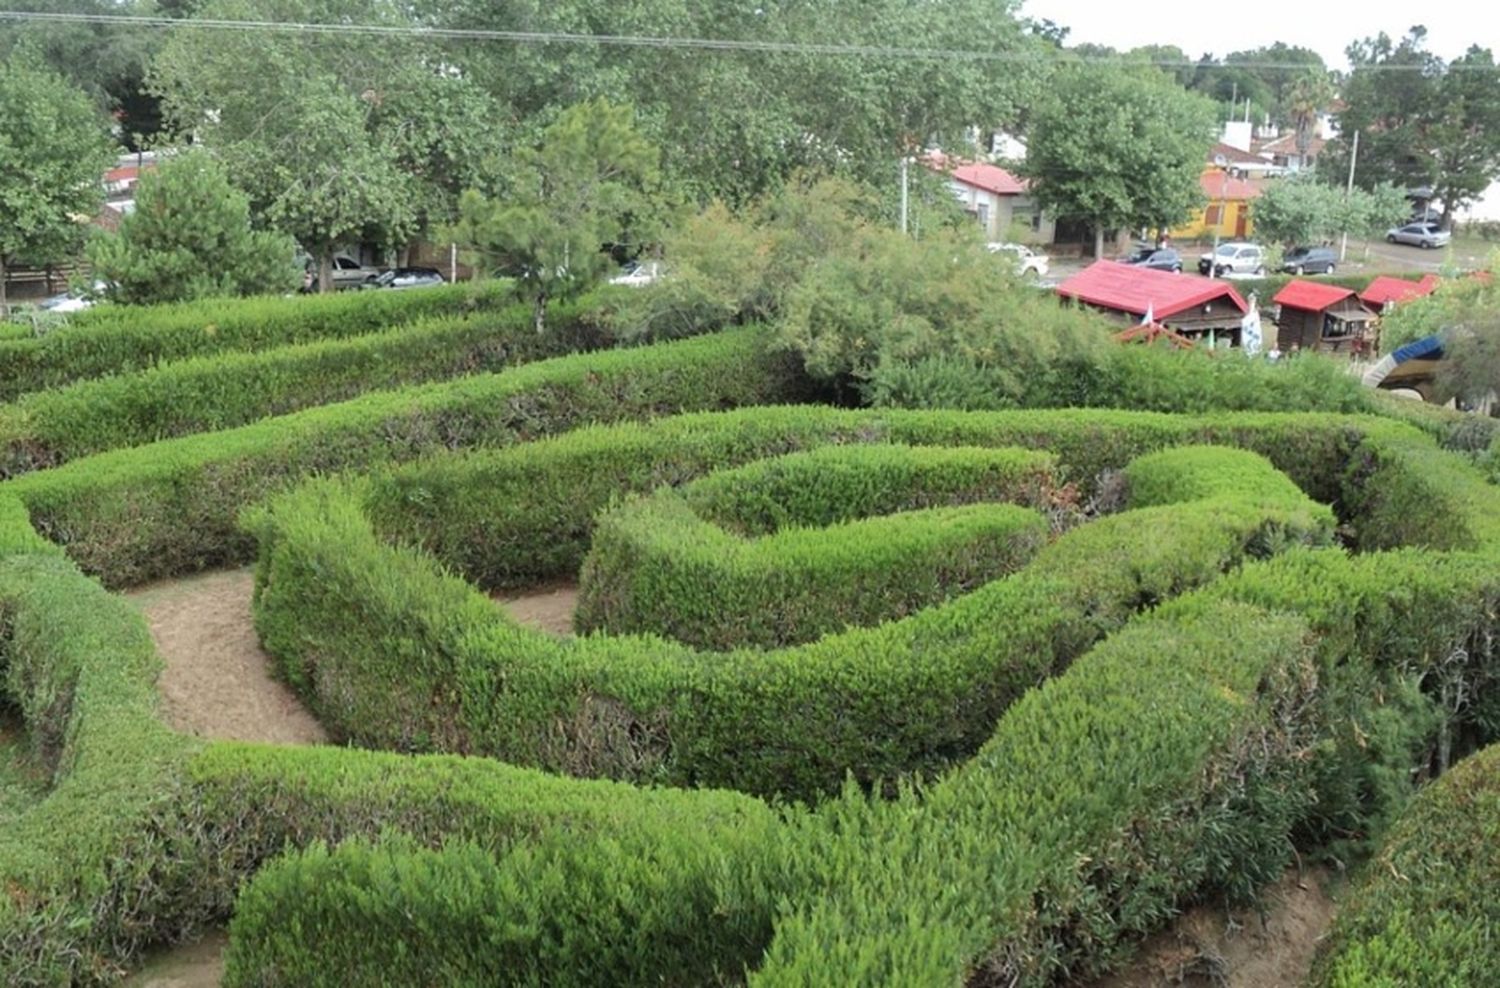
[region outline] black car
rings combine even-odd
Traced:
[[[445,280],[439,270],[423,267],[394,268],[382,273],[368,283],[368,287],[401,289],[443,284]]]
[[[1158,270],[1180,273],[1183,267],[1181,256],[1175,248],[1141,247],[1127,257],[1122,259],[1121,263]]]
[[[1285,254],[1280,268],[1282,272],[1300,275],[1307,273],[1318,273],[1331,274],[1335,272],[1337,260],[1337,253],[1332,247],[1296,247]]]

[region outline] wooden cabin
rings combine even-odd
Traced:
[[[1240,345],[1241,326],[1250,306],[1227,282],[1147,269],[1107,260],[1101,260],[1061,283],[1056,290],[1061,297],[1073,299],[1114,317],[1122,324],[1155,323],[1197,343]]]
[[[1356,355],[1366,355],[1373,352],[1375,343],[1373,326],[1376,316],[1361,302],[1352,289],[1294,279],[1275,296],[1278,348],[1285,354],[1294,350],[1332,352]]]

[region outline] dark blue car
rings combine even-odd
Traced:
[[[1180,273],[1183,267],[1181,256],[1176,249],[1168,247],[1163,248],[1141,247],[1129,256],[1123,259],[1121,263],[1158,270]]]

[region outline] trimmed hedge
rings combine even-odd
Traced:
[[[1471,756],[1424,790],[1394,828],[1378,856],[1366,866],[1363,880],[1351,891],[1310,983],[1325,988],[1403,988],[1412,984],[1433,988],[1465,988],[1492,983],[1500,969],[1500,897],[1495,893],[1500,886],[1500,744]]]
[[[899,618],[1017,570],[1047,539],[1049,525],[1034,510],[972,501],[1012,501],[1047,504],[1054,457],[1029,451],[855,446],[833,447],[785,456],[710,475],[678,491],[665,490],[612,511],[599,520],[582,573],[575,625],[580,631],[655,632],[700,648],[777,647],[809,641],[844,628]]]
[[[5,698],[21,709],[34,759],[51,771],[51,786],[43,798],[0,832],[0,978],[8,985],[46,985],[103,981],[118,973],[117,961],[172,930],[177,907],[172,863],[179,852],[167,823],[179,813],[181,792],[175,784],[188,744],[157,721],[154,682],[160,663],[142,618],[129,603],[108,593],[54,554],[13,556],[0,562],[0,664]]]
[[[1015,703],[978,754],[918,800],[881,804],[848,797],[818,822],[827,835],[807,840],[826,849],[805,894],[778,920],[776,936],[752,985],[952,985],[957,983],[1040,984],[1088,979],[1121,958],[1123,944],[1166,921],[1178,900],[1198,888],[1237,881],[1249,888],[1278,874],[1288,851],[1285,835],[1310,802],[1298,754],[1314,734],[1306,715],[1317,678],[1310,676],[1305,627],[1294,618],[1192,598],[1133,624]]]
[[[164,362],[236,350],[253,351],[324,339],[357,336],[430,317],[458,315],[512,304],[506,283],[493,282],[400,292],[357,292],[311,297],[216,299],[158,306],[101,306],[71,317],[68,325],[39,338],[0,340],[0,400],[9,401],[22,394],[58,387],[78,380],[145,369]]]
[[[788,369],[785,356],[766,353],[759,330],[751,328],[652,348],[600,352],[537,362],[504,372],[374,394],[217,433],[190,436],[81,459],[52,470],[35,472],[0,485],[0,495],[10,494],[25,502],[37,531],[67,548],[70,556],[110,586],[125,586],[252,557],[253,545],[235,526],[235,515],[243,507],[312,474],[374,467],[460,446],[502,445],[525,441],[589,422],[795,399],[807,394],[807,385]]]
[[[0,406],[0,477],[16,475],[90,454],[191,433],[221,430],[308,407],[340,401],[371,391],[480,372],[492,372],[514,364],[598,347],[608,341],[594,322],[590,301],[555,312],[546,335],[534,332],[529,308],[514,306],[464,318],[422,322],[374,334],[251,352],[236,352],[176,362],[138,372],[78,382],[61,388],[27,395],[11,406]]]
[[[1417,432],[1375,419],[1316,415],[1244,415],[1198,419],[1135,412],[1062,410],[1013,413],[914,411],[849,411],[813,406],[750,409],[578,430],[559,437],[503,449],[432,459],[374,475],[366,495],[371,521],[385,540],[420,547],[484,589],[519,587],[576,575],[588,551],[595,516],[618,494],[644,493],[766,457],[833,444],[883,443],[919,446],[1014,446],[1052,451],[1060,458],[1060,482],[1084,499],[1099,495],[1098,482],[1138,455],[1184,444],[1215,443],[1249,448],[1269,458],[1315,500],[1338,505],[1345,499],[1344,470],[1354,445],[1362,440],[1426,442]]]
[[[704,656],[655,638],[606,637],[561,641],[513,625],[491,602],[418,551],[380,544],[367,519],[360,486],[321,483],[279,499],[247,520],[261,544],[256,603],[257,629],[287,678],[338,736],[367,746],[480,753],[577,775],[708,785],[807,798],[829,792],[850,772],[865,782],[938,769],[974,750],[1010,701],[1126,620],[1138,608],[1205,582],[1248,556],[1301,540],[1327,540],[1332,515],[1297,491],[1262,501],[1234,496],[1142,509],[1074,530],[1040,552],[1029,568],[948,603],[875,628],[854,629],[798,648]],[[1251,455],[1226,449],[1222,455],[1236,461]]]

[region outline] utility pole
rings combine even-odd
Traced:
[[[1354,179],[1359,143],[1360,131],[1356,130],[1354,134],[1351,150],[1351,158],[1348,179],[1346,189],[1346,207],[1351,196]],[[1348,222],[1347,207],[1344,228],[1341,239],[1340,262],[1344,261],[1347,251],[1348,233],[1347,228]]]
[[[901,178],[900,225],[900,232],[904,235],[908,233],[909,179],[908,175],[909,165],[909,157],[903,152],[900,172]]]

